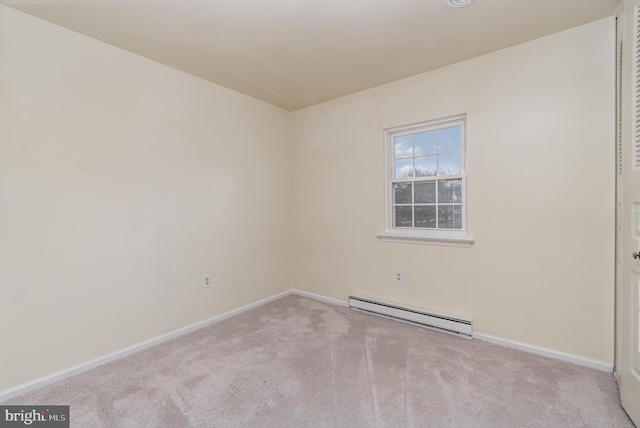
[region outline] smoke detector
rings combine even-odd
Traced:
[[[471,5],[471,4],[475,2],[477,0],[442,0],[442,2],[446,7],[451,8],[460,8]]]

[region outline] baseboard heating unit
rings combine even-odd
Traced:
[[[472,319],[467,317],[447,314],[410,306],[352,294],[349,298],[349,308],[362,311],[430,328],[436,329],[465,336],[471,337],[472,333]]]

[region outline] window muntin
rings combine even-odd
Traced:
[[[389,156],[387,203],[389,211],[387,231],[428,235],[454,234],[458,236],[465,233],[466,220],[465,211],[466,182],[465,157],[465,116],[456,117],[386,130],[386,139]]]

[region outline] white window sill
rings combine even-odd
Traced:
[[[376,235],[380,240],[384,242],[404,243],[430,245],[459,247],[469,247],[476,241],[471,237],[448,237],[442,236],[438,237],[434,236],[427,236],[403,234],[381,233]]]

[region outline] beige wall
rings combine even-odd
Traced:
[[[248,97],[7,8],[0,5],[0,343],[0,390],[117,350],[291,288],[289,228],[291,221],[291,158],[289,113]],[[203,291],[201,275],[212,273],[214,287]]]
[[[607,19],[293,113],[295,253],[297,257],[294,284],[296,288],[344,300],[352,292],[473,317],[474,331],[613,363],[614,159],[614,19]],[[468,193],[468,230],[477,241],[470,249],[378,242],[376,234],[384,230],[383,128],[461,113],[467,113]],[[404,284],[394,284],[394,270],[404,270]]]

